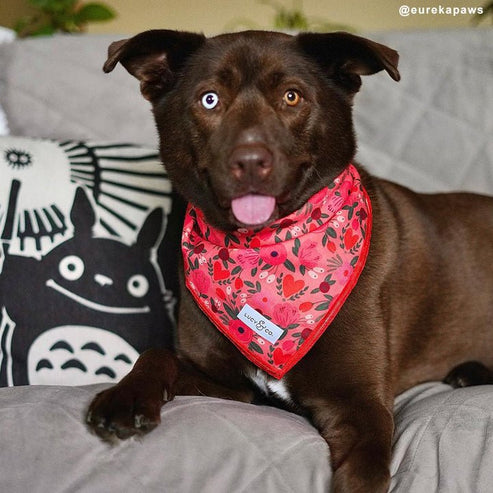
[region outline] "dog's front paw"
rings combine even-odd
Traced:
[[[86,415],[86,423],[98,436],[107,441],[112,441],[116,438],[125,439],[135,435],[142,435],[151,431],[160,423],[160,412],[162,405],[174,397],[168,390],[164,389],[160,382],[127,377],[115,386],[97,394],[90,405]]]

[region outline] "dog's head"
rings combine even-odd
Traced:
[[[165,30],[152,30],[112,44],[104,68],[109,73],[119,62],[140,81],[142,95],[152,103],[160,139],[161,157],[176,188],[187,200],[202,209],[210,223],[224,230],[246,227],[257,229],[296,210],[314,193],[330,182],[355,156],[355,144],[351,112],[352,98],[361,86],[361,76],[385,70],[395,80],[399,80],[397,52],[378,43],[346,33],[315,34],[308,33],[291,36],[279,33],[251,31],[208,38],[198,34]]]

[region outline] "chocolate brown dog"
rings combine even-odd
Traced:
[[[372,215],[371,241],[364,269],[333,320],[307,353],[279,380],[257,366],[206,317],[222,307],[204,292],[192,293],[193,283],[183,281],[176,354],[166,349],[149,350],[140,357],[131,373],[116,386],[97,395],[89,409],[87,421],[99,436],[124,438],[149,431],[160,422],[160,407],[175,395],[207,395],[252,402],[259,391],[277,396],[294,410],[306,414],[329,445],[334,472],[333,489],[339,492],[382,492],[388,490],[393,426],[393,399],[396,394],[420,382],[442,378],[452,366],[474,359],[493,367],[493,198],[470,194],[423,195],[371,176],[355,163],[354,168],[369,199]],[[351,112],[353,97],[361,86],[361,76],[385,70],[393,80],[399,80],[398,54],[386,46],[346,33],[288,35],[266,32],[249,32],[212,37],[157,29],[111,44],[104,70],[109,73],[119,62],[140,81],[142,93],[152,104],[159,135],[162,160],[177,190],[194,206],[192,219],[203,213],[206,231],[219,231],[236,248],[235,235],[249,231],[250,253],[258,252],[254,232],[290,227],[289,216],[305,207],[321,189],[331,189],[352,162],[356,149]],[[304,265],[293,266],[286,256],[285,267],[291,272],[289,293],[284,292],[284,309],[302,310],[314,304],[300,305],[296,275],[327,275]],[[214,272],[211,258],[203,257],[212,278],[228,267],[228,250],[217,260],[219,272]],[[344,206],[353,228],[358,228],[367,215],[351,206]],[[338,246],[325,239],[322,244],[309,244],[313,251],[325,253],[328,259]],[[325,218],[311,210],[310,218],[333,236]],[[309,256],[303,233],[292,249],[297,256],[305,244],[305,257]],[[313,292],[331,294],[333,276]],[[259,280],[250,293],[261,288],[261,267],[248,273]],[[481,381],[490,382],[490,372],[479,365]],[[340,240],[341,245],[351,249],[356,239]],[[311,332],[297,333],[300,345]],[[235,286],[249,283],[238,274]],[[207,300],[201,310],[195,302],[201,297]],[[197,255],[205,248],[200,243],[193,248]],[[463,383],[460,370],[451,379]]]

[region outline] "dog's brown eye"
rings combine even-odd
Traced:
[[[283,97],[284,102],[289,106],[293,107],[299,104],[301,100],[301,96],[297,91],[293,90],[289,90],[287,91],[286,91]]]

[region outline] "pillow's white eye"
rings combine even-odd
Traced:
[[[59,271],[62,276],[66,279],[70,281],[74,281],[79,279],[83,275],[85,268],[84,263],[80,257],[73,255],[69,255],[61,260],[59,264]]]
[[[137,298],[141,298],[147,294],[149,288],[149,284],[147,278],[142,275],[138,274],[133,276],[128,280],[127,285],[127,289],[129,293],[133,296]]]
[[[203,107],[209,110],[213,109],[218,105],[219,101],[219,97],[216,92],[211,91],[204,94],[203,95],[201,99],[201,103]]]

